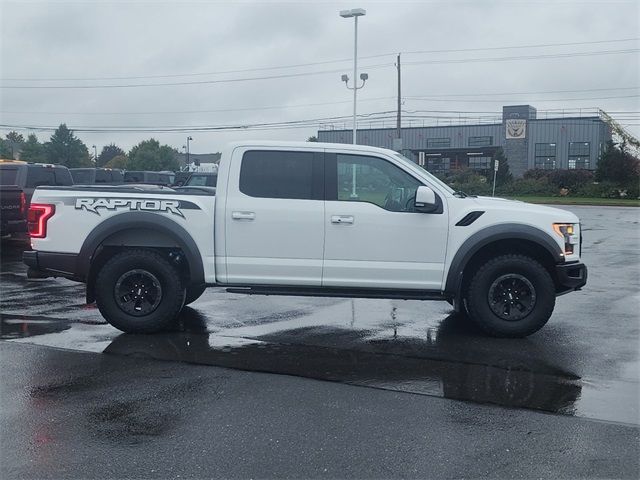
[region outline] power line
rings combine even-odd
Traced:
[[[306,76],[333,73],[341,73],[343,69],[338,70],[323,70],[256,77],[245,77],[229,79],[179,82],[124,84],[78,85],[0,85],[0,89],[97,89],[175,86],[198,85],[232,83],[250,81],[301,77]],[[502,61],[532,60],[558,58],[572,58],[577,57],[635,53],[640,49],[627,49],[625,50],[618,50],[569,53],[507,57],[480,58],[429,60],[405,62],[405,65],[441,64],[470,63]],[[361,68],[371,70],[393,66],[393,62],[366,66]]]
[[[617,50],[584,52],[564,53],[548,54],[521,56],[504,57],[482,58],[452,59],[428,60],[405,62],[405,65],[444,64],[471,63],[496,62],[507,61],[535,60],[546,59],[569,58],[573,58],[589,56],[635,53],[640,51],[640,49],[627,49],[623,50]]]
[[[566,90],[561,90],[529,92],[513,92],[491,93],[482,93],[482,92],[462,94],[434,94],[423,96],[406,96],[403,98],[415,99],[437,97],[449,97],[470,96],[474,97],[489,96],[518,95],[530,95],[556,93],[573,93],[594,92],[605,91],[628,90],[640,90],[640,86],[634,86],[632,87],[618,87],[602,88],[588,89]]]
[[[150,75],[124,76],[78,77],[59,77],[53,78],[35,77],[3,77],[0,81],[84,81],[107,80],[128,80],[174,78],[187,77],[210,76],[227,74],[252,72],[296,68],[337,63],[351,62],[352,58],[347,59],[340,59],[275,66],[270,66],[230,70],[222,70],[214,72]],[[514,49],[537,48],[615,43],[619,43],[640,40],[640,36],[631,38],[574,42],[507,46],[485,47],[454,49],[425,50],[405,52],[400,52],[406,55],[467,52],[505,50]],[[396,52],[358,57],[362,59],[368,59],[395,56]]]
[[[351,100],[343,101],[300,104],[288,104],[265,106],[238,107],[232,108],[195,110],[130,112],[125,111],[113,112],[48,112],[6,111],[0,111],[0,113],[7,114],[52,115],[85,115],[89,116],[130,115],[188,114],[211,113],[225,113],[247,111],[255,111],[279,109],[300,108],[346,104],[350,104]],[[474,97],[511,95],[531,95],[555,93],[575,93],[626,90],[640,90],[639,86],[633,87],[618,87],[587,89],[544,91],[530,92],[486,93],[433,94],[426,96],[403,96],[402,99],[421,100],[428,100],[432,98],[473,96]],[[387,97],[366,98],[359,101],[363,102],[390,100],[396,97]],[[468,113],[464,111],[461,113]]]
[[[212,84],[231,83],[260,80],[265,80],[300,77],[314,75],[333,73],[342,73],[343,69],[338,70],[323,70],[275,75],[258,77],[245,77],[229,79],[193,81],[189,82],[172,82],[145,84],[125,84],[87,85],[51,85],[47,86],[41,85],[31,85],[27,86],[13,85],[6,86],[0,84],[0,89],[91,89],[124,88],[150,87],[171,86],[200,85]],[[370,70],[393,66],[393,62],[386,64],[379,64],[362,67]]]
[[[253,111],[279,109],[298,108],[331,105],[348,104],[352,104],[352,100],[318,103],[298,104],[288,105],[288,104],[252,107],[243,107],[207,110],[168,111],[132,112],[76,112],[31,112],[9,111],[0,111],[0,113],[7,114],[60,115],[145,115],[172,114],[185,114],[208,113],[222,113],[246,111]],[[369,98],[358,100],[361,102],[367,102],[393,99],[396,97],[377,97],[375,98]]]
[[[484,100],[478,99],[457,99],[429,98],[423,97],[425,98],[412,98],[411,100],[419,101],[438,102],[463,103],[469,102],[472,103],[513,103],[523,101],[512,99],[508,100],[504,99]],[[554,102],[580,101],[589,100],[608,100],[613,99],[636,98],[640,97],[640,95],[625,95],[623,96],[591,97],[581,98],[550,99],[535,99],[530,101],[549,103]]]

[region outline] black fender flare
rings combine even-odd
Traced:
[[[107,238],[117,233],[132,229],[142,229],[163,233],[176,242],[176,245],[182,249],[188,264],[190,273],[190,284],[204,284],[204,269],[200,252],[196,242],[184,228],[174,221],[157,214],[146,212],[128,212],[113,216],[98,225],[86,238],[78,255],[76,269],[79,278],[88,282],[92,262],[99,247]],[[139,246],[154,246],[152,236],[148,245]]]
[[[541,246],[549,253],[556,263],[561,263],[564,259],[563,253],[560,247],[547,232],[528,225],[513,223],[509,223],[488,227],[477,232],[469,237],[460,247],[452,259],[445,284],[444,293],[459,296],[464,271],[468,263],[479,250],[490,243],[501,240],[525,240],[533,242]]]

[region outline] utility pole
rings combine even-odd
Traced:
[[[397,67],[397,116],[396,135],[399,140],[402,136],[401,133],[401,56],[398,52],[396,65]]]

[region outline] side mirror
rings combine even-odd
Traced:
[[[420,185],[416,192],[415,203],[414,207],[417,212],[424,212],[426,213],[434,211],[437,207],[436,198],[435,192],[429,187]]]

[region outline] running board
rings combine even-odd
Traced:
[[[415,290],[379,289],[365,289],[330,287],[297,287],[275,286],[249,286],[247,287],[230,287],[225,290],[230,293],[256,295],[299,296],[334,297],[355,298],[393,299],[412,300],[446,300],[447,298],[441,291]]]

